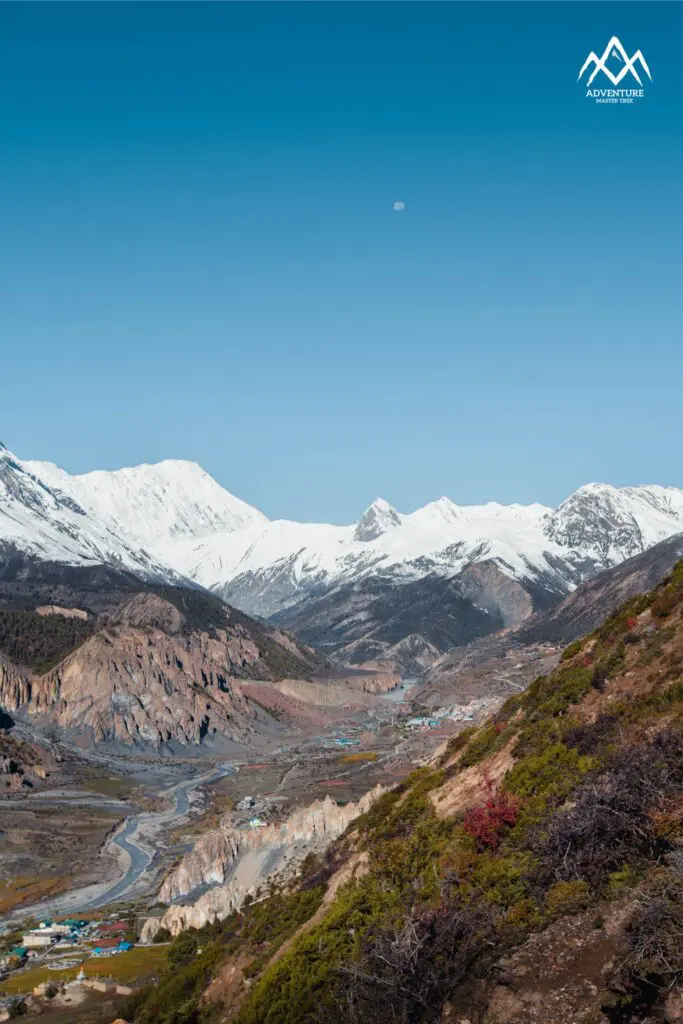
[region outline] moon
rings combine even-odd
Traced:
[[[393,211],[398,212],[405,210],[405,203],[401,201],[395,201],[392,206]]]

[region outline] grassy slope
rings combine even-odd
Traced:
[[[205,952],[185,970],[176,970],[131,1014],[136,1024],[186,1024],[225,1019],[241,1024],[438,1022],[447,1001],[474,1022],[532,1020],[625,1022],[664,1020],[664,1002],[682,979],[683,946],[683,561],[653,594],[631,600],[590,636],[568,647],[557,669],[508,701],[494,720],[451,741],[439,764],[421,769],[385,796],[332,848],[324,864],[311,866],[301,891],[281,898],[269,916],[279,920],[290,901],[302,918],[302,893],[319,889],[339,866],[367,854],[368,872],[338,891],[328,910],[269,963],[275,949],[294,932],[283,927],[263,942],[235,915],[197,937]],[[610,937],[610,959],[590,996],[574,1006],[565,995],[551,1018],[497,1011],[502,963],[530,951],[538,934],[561,944],[573,922],[612,920],[618,908],[621,923]],[[225,960],[236,953],[258,958],[240,1009],[226,1018],[219,1006],[201,1004],[199,993]]]

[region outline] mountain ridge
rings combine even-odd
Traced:
[[[508,624],[562,600],[581,582],[683,531],[683,489],[651,485],[617,487],[597,483],[585,484],[557,506],[488,503],[461,507],[444,496],[410,513],[400,513],[382,498],[373,501],[358,522],[346,526],[273,520],[226,491],[195,463],[175,460],[114,471],[100,471],[72,476],[48,462],[20,462],[6,448],[0,449],[0,538],[42,558],[74,564],[109,563],[151,579],[200,585],[251,615],[290,623],[296,619],[307,637],[318,606],[328,604],[351,588],[382,590],[382,614],[391,621],[407,587],[436,591],[458,578],[467,591],[468,617],[490,616],[493,628]],[[489,564],[489,583],[473,580],[473,566]],[[517,609],[510,605],[510,586],[501,581],[501,575],[519,587]],[[405,635],[422,631],[408,621]],[[353,630],[346,643],[360,639]],[[392,634],[390,644],[402,638]]]

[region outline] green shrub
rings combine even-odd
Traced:
[[[574,913],[588,906],[590,902],[590,888],[587,882],[579,880],[563,881],[557,883],[548,890],[545,897],[545,901],[548,912],[553,916],[560,916]]]
[[[559,661],[564,662],[572,660],[582,649],[586,641],[584,637],[582,637],[569,644],[564,650]]]
[[[516,853],[505,855],[486,852],[478,856],[469,880],[474,888],[480,892],[486,903],[496,905],[506,910],[519,903],[528,896],[529,890],[528,878],[532,860],[529,853],[520,854]]]
[[[505,727],[500,723],[493,721],[478,729],[468,743],[459,761],[459,766],[463,768],[469,767],[482,761],[502,748],[514,733],[513,727]]]
[[[540,754],[529,756],[517,763],[506,776],[505,787],[508,791],[524,799],[536,797],[550,798],[557,801],[565,798],[580,781],[582,776],[594,768],[596,763],[592,758],[582,755],[575,749],[566,747],[563,743],[554,743]]]

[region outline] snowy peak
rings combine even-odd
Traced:
[[[615,488],[611,485],[592,483],[580,488],[545,517],[544,532],[548,538],[565,548],[578,549],[597,556],[609,566],[641,552],[666,537],[683,530],[683,492],[674,488],[640,487]]]
[[[377,498],[369,506],[356,526],[354,533],[354,540],[363,542],[372,541],[388,531],[401,525],[401,517],[385,499]]]
[[[462,508],[443,495],[442,497],[416,510],[408,518],[415,523],[427,524],[432,523],[437,526],[447,523],[452,523],[463,517],[464,512]]]
[[[144,549],[109,528],[68,493],[57,485],[40,477],[31,463],[23,463],[4,447],[0,452],[0,541],[45,560],[61,561],[70,564],[116,564],[142,575],[170,580],[178,577],[168,566],[154,561]]]
[[[346,585],[376,578],[392,586],[430,578],[451,579],[488,559],[504,576],[561,597],[584,579],[683,531],[683,490],[655,485],[619,488],[595,483],[580,488],[554,509],[539,505],[504,505],[493,502],[477,505],[457,505],[445,496],[409,514],[401,514],[382,498],[374,500],[357,523],[346,526],[269,520],[258,510],[228,492],[195,463],[175,460],[113,471],[98,471],[72,476],[49,462],[21,462],[5,448],[0,448],[0,539],[43,558],[72,563],[112,562],[137,572],[172,578],[178,574],[214,590],[248,613],[268,616]]]
[[[219,533],[231,533],[249,526],[268,523],[267,517],[224,489],[196,463],[178,460],[167,460],[160,463],[110,471],[98,471],[72,476],[50,463],[26,463],[35,473],[65,494],[69,495],[102,522],[163,559],[168,559],[173,543],[180,540],[196,540]]]

